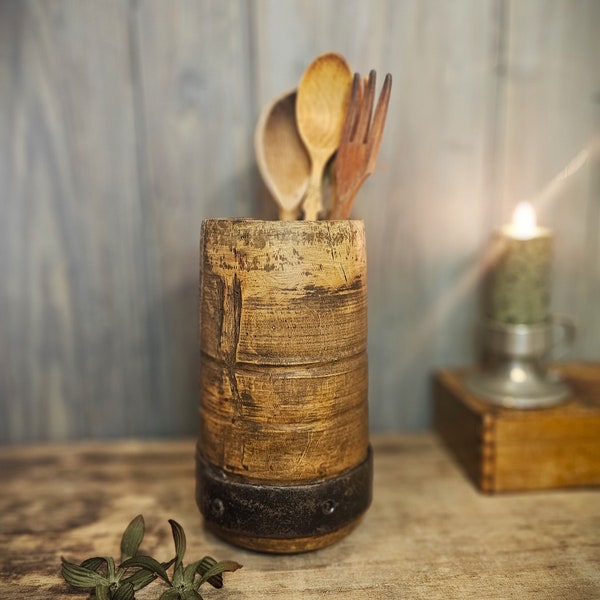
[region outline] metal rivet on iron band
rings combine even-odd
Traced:
[[[321,509],[324,515],[329,515],[331,514],[335,511],[336,507],[336,502],[330,499],[325,501],[321,504]]]
[[[221,499],[217,498],[215,498],[211,501],[210,505],[210,509],[212,514],[216,517],[220,517],[223,515],[224,511],[224,505]]]
[[[372,492],[372,451],[369,446],[365,459],[355,467],[335,477],[306,484],[285,485],[255,484],[226,472],[221,468],[209,463],[198,452],[196,456],[196,502],[208,523],[237,534],[277,539],[323,535],[337,530],[354,521],[367,510],[371,502]]]

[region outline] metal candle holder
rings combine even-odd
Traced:
[[[571,393],[569,386],[559,375],[548,369],[547,362],[554,348],[560,343],[571,344],[575,336],[575,325],[570,318],[563,316],[554,316],[546,321],[534,324],[520,324],[512,325],[491,321],[485,322],[482,327],[482,341],[486,359],[484,366],[467,380],[467,386],[470,391],[490,402],[505,407],[521,409],[532,409],[553,406],[566,400]],[[560,336],[555,335],[556,330],[560,330]]]

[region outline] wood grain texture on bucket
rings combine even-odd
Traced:
[[[262,221],[246,219],[216,219],[203,221],[200,254],[200,383],[197,500],[208,524],[225,538],[240,545],[264,551],[288,552],[313,549],[333,542],[352,528],[370,503],[370,463],[368,453],[367,283],[364,226],[361,221]],[[265,533],[248,525],[262,520],[243,516],[243,503],[224,506],[222,498],[206,497],[206,489],[214,496],[228,482],[239,484],[237,494],[255,497],[253,504],[282,522]],[[271,503],[282,499],[298,505],[296,526]],[[335,496],[328,499],[321,495],[324,488]],[[315,523],[314,530],[306,532],[306,522]],[[339,477],[346,477],[345,484],[335,485]],[[229,497],[229,490],[223,488],[220,495]],[[226,513],[237,510],[236,519]]]

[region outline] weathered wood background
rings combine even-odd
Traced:
[[[365,220],[368,238],[370,395],[372,430],[424,429],[430,422],[429,376],[433,367],[469,364],[474,360],[473,332],[478,316],[478,292],[490,231],[507,220],[517,200],[535,199],[540,221],[556,230],[552,308],[577,318],[581,331],[570,358],[596,360],[600,355],[600,176],[598,148],[600,125],[600,3],[596,0],[172,0],[1,0],[0,11],[0,441],[190,434],[196,432],[198,239],[201,218],[221,216],[275,216],[261,198],[262,188],[254,161],[251,136],[261,107],[275,94],[295,85],[312,57],[329,48],[343,53],[356,71],[391,72],[395,82],[378,168],[361,192],[354,215]]]

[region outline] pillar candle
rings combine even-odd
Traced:
[[[494,233],[493,240],[495,260],[491,267],[488,287],[486,316],[490,319],[503,324],[531,324],[543,322],[549,318],[551,256],[552,252],[552,234],[550,230],[536,225],[535,214],[530,204],[521,202],[515,210],[512,223],[504,226]]]

